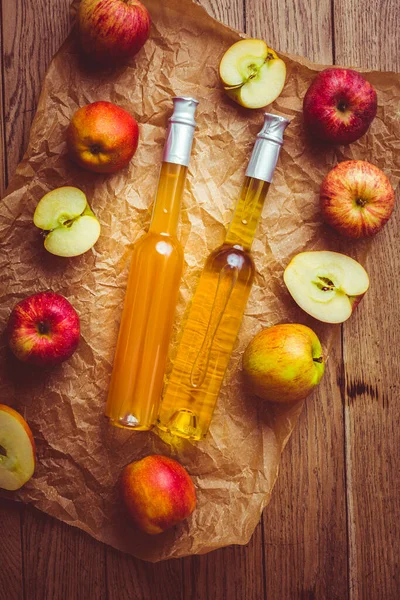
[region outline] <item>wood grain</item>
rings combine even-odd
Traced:
[[[254,37],[259,37],[266,40],[274,49],[307,57],[312,61],[330,64],[332,60],[332,13],[330,0],[326,0],[306,2],[302,0],[288,0],[283,3],[278,0],[246,0],[246,17],[247,33]]]
[[[105,547],[98,543],[82,531],[55,520],[28,506],[23,521],[23,545],[25,598],[32,600],[61,600],[65,599],[82,600],[94,599],[101,600],[106,599],[105,570]]]
[[[185,600],[203,600],[207,599],[230,600],[259,600],[265,597],[265,590],[263,570],[263,547],[262,528],[261,523],[256,529],[249,544],[245,547],[239,546],[233,546],[201,556],[195,556],[185,560],[184,567],[184,578]]]
[[[184,600],[183,579],[183,572],[184,560],[172,560],[154,564],[145,562],[123,554],[111,548],[107,548],[106,561],[107,596],[108,600],[149,600]]]
[[[23,558],[21,541],[20,506],[10,501],[0,500],[0,553],[1,557],[0,580],[0,600],[18,600],[23,597],[24,581]]]
[[[13,173],[25,150],[28,142],[30,126],[35,112],[43,78],[49,62],[65,38],[70,28],[69,0],[36,0],[29,2],[22,0],[2,0],[3,59],[4,73],[4,107],[6,122],[5,138],[7,142],[7,166],[9,175]]]
[[[400,476],[399,428],[400,424],[400,365],[396,355],[400,344],[400,281],[397,275],[400,271],[400,258],[397,239],[400,226],[400,214],[398,207],[388,225],[374,240],[366,266],[371,278],[371,287],[358,312],[344,327],[344,356],[346,391],[345,398],[347,500],[348,504],[350,600],[374,600],[378,598],[393,600],[400,598]],[[335,0],[334,7],[336,54],[336,62],[370,68],[400,71],[400,13],[398,0],[392,0],[382,3],[363,0]]]
[[[3,193],[6,186],[7,169],[6,156],[5,116],[4,107],[4,82],[3,39],[3,23],[0,19],[0,197]],[[2,0],[0,0],[0,16],[2,13]]]

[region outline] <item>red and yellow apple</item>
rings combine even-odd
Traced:
[[[67,144],[71,158],[80,166],[94,172],[101,173],[114,173],[127,165],[136,151],[139,138],[139,130],[137,121],[124,109],[110,102],[99,101],[87,105],[77,110],[73,116],[67,131]]]
[[[388,221],[393,211],[395,199],[394,191],[387,176],[376,166],[365,161],[358,160],[342,161],[328,173],[322,183],[320,191],[320,202],[323,219],[340,233],[351,238],[357,238],[375,235]]]
[[[243,357],[243,367],[245,380],[251,391],[263,399],[268,401],[280,403],[292,403],[306,398],[319,383],[324,373],[325,365],[320,341],[314,331],[308,327],[300,324],[280,324],[262,330],[253,339],[246,348]]]
[[[122,473],[120,482],[122,498],[130,516],[138,528],[147,533],[152,535],[161,533],[190,516],[196,505],[196,494],[194,485],[188,473],[176,460],[160,455],[152,455],[131,463],[125,467]]]
[[[369,287],[369,278],[365,270],[357,261],[346,255],[330,251],[312,251],[297,254],[285,269],[284,280],[289,292],[297,304],[306,312],[320,321],[330,323],[341,323],[348,319],[361,300]]]
[[[0,488],[10,491],[15,491],[24,485],[32,476],[34,472],[36,460],[36,454],[35,445],[32,433],[26,421],[17,411],[6,405],[0,404]]]
[[[261,108],[273,102],[280,94],[284,86],[286,75],[286,66],[284,62],[263,40],[255,39],[243,39],[233,44],[225,53],[221,60],[219,68],[220,79],[226,93],[231,98],[239,104],[247,108]]]
[[[351,69],[337,68],[330,68],[322,71],[316,76],[305,94],[303,105],[304,122],[311,134],[324,141],[334,144],[348,144],[355,141],[365,134],[376,115],[377,109],[377,95],[372,85],[359,73]]]
[[[81,0],[78,16],[78,22],[81,44],[84,51],[91,59],[101,64],[118,64],[124,62],[139,51],[149,37],[151,22],[150,16],[145,6],[138,0]]]
[[[23,362],[33,365],[44,367],[54,366],[70,358],[78,346],[80,335],[80,324],[78,314],[66,298],[53,292],[40,292],[24,299],[15,306],[10,315],[7,327],[7,336],[9,347],[16,357]]]
[[[69,186],[53,189],[43,196],[36,207],[33,219],[35,225],[45,233],[44,246],[48,252],[58,256],[67,257],[79,256],[89,250],[97,241],[100,235],[100,224],[87,202],[86,196],[80,189]]]

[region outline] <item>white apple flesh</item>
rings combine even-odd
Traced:
[[[295,256],[286,268],[284,274],[284,281],[292,297],[303,310],[320,321],[330,323],[341,323],[348,319],[369,287],[369,278],[363,267],[355,260],[345,255],[329,251],[303,252]]]
[[[233,44],[224,55],[220,63],[219,72],[221,81],[227,94],[234,100],[246,108],[261,108],[273,102],[281,93],[285,82],[286,74],[286,65],[264,41],[256,39],[245,39]]]
[[[35,445],[31,431],[28,425],[21,415],[11,408],[4,405],[0,405],[0,488],[10,491],[15,491],[21,487],[32,477],[35,467]]]
[[[44,243],[46,250],[55,255],[65,257],[71,257],[81,255],[94,246],[100,236],[100,224],[88,204],[85,194],[77,188],[66,186],[48,192],[39,202],[34,213],[34,224],[39,228],[47,232]]]

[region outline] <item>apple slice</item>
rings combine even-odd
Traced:
[[[34,213],[34,224],[39,228],[47,232],[44,243],[46,250],[55,255],[65,257],[77,256],[86,252],[96,243],[100,234],[100,224],[89,206],[85,194],[76,187],[65,186],[48,192],[39,202]]]
[[[280,94],[283,88],[286,76],[286,65],[277,55],[263,40],[255,39],[244,39],[232,45],[223,56],[219,68],[220,78],[225,90],[230,97],[242,106],[249,108],[261,108],[273,102]]]
[[[341,323],[348,319],[369,287],[369,279],[365,270],[358,262],[346,255],[329,251],[314,251],[297,254],[286,268],[284,274],[284,281],[292,297],[303,310],[318,320],[329,323]]]
[[[32,477],[35,467],[35,445],[32,433],[28,425],[21,415],[13,409],[7,406],[0,404],[0,488],[10,491],[14,491],[20,488]]]

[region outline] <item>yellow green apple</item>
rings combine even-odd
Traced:
[[[85,195],[80,189],[69,186],[65,186],[46,193],[39,202],[34,213],[34,224],[40,229],[46,232],[44,241],[44,245],[47,251],[57,256],[68,257],[77,256],[86,252],[97,242],[100,234],[100,224],[89,206]]]
[[[272,326],[259,332],[248,345],[243,356],[243,367],[245,380],[250,390],[264,400],[280,403],[292,403],[306,398],[319,383],[324,373],[325,364],[321,344],[315,332],[307,326],[289,323]]]
[[[286,74],[286,66],[283,60],[279,58],[275,51],[268,47],[264,40],[254,39],[244,39],[233,44],[225,53],[220,62],[219,73],[221,82],[227,94],[239,104],[247,108],[261,108],[273,102],[281,93],[285,82]]]
[[[298,254],[294,257],[286,268],[284,274],[284,281],[291,295],[297,304],[306,312],[318,320],[329,323],[341,323],[348,319],[365,294],[369,287],[369,278],[364,268],[357,261],[346,255],[330,251],[312,251]]]

